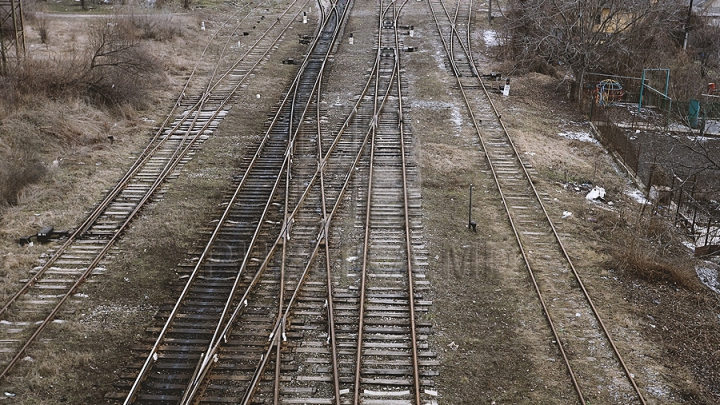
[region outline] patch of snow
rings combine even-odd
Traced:
[[[669,391],[666,389],[662,387],[654,386],[648,386],[646,389],[649,393],[657,397],[666,397],[669,395]]]
[[[493,30],[485,30],[483,33],[483,39],[485,43],[488,47],[492,47],[500,45],[497,36],[497,32]]]
[[[445,53],[438,49],[434,54],[435,59],[438,66],[441,71],[444,71],[446,67],[445,66]]]
[[[695,248],[695,244],[686,241],[682,241],[682,244],[692,251],[694,252]]]
[[[640,190],[636,189],[633,189],[626,191],[626,195],[633,198],[637,202],[641,204],[649,204],[650,202],[646,199],[644,195]]]
[[[600,144],[589,132],[585,131],[567,131],[558,133],[558,135],[567,139],[575,140],[597,144]]]
[[[597,186],[596,186],[586,195],[586,199],[591,200],[601,199],[604,198],[605,194],[605,189],[601,187]]]
[[[345,259],[347,260],[345,261],[352,262],[358,259],[358,257],[356,256],[352,256]]]
[[[717,269],[701,265],[697,265],[695,270],[701,282],[709,288],[715,292],[720,294],[720,283],[718,280],[718,273]]]
[[[457,106],[453,105],[451,111],[451,119],[454,124],[458,129],[458,131],[461,127],[463,123],[463,119],[459,109]],[[460,134],[455,134],[458,135]]]
[[[567,211],[563,211],[563,213],[562,218],[564,219],[569,217],[572,216],[572,212]]]

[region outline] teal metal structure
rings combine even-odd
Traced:
[[[644,91],[646,87],[653,92],[661,96],[669,101],[670,105],[668,107],[669,111],[672,104],[672,99],[668,95],[670,75],[670,69],[666,68],[657,68],[653,69],[643,69],[641,80],[640,95],[639,94],[638,111],[641,111],[644,94]],[[665,71],[665,86],[664,91],[660,91],[646,84],[646,73],[650,71]]]

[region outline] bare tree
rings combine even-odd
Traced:
[[[89,66],[84,80],[91,92],[107,103],[114,104],[125,102],[138,102],[144,93],[144,88],[156,77],[159,63],[143,46],[140,41],[139,32],[131,21],[116,18],[107,21],[95,28],[92,32]]]
[[[508,42],[515,60],[527,68],[539,63],[566,67],[574,77],[571,95],[576,96],[584,74],[593,71],[623,74],[662,60],[662,54],[668,49],[674,49],[682,36],[687,10],[686,0],[510,0],[508,8]]]

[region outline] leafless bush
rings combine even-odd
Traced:
[[[37,24],[41,42],[42,44],[46,44],[48,39],[49,23],[47,18],[43,16],[39,16],[41,17],[37,17]]]
[[[140,39],[146,39],[160,41],[168,40],[183,34],[179,24],[173,22],[173,14],[157,13],[155,14],[129,15],[117,18],[119,24],[125,25],[130,29],[134,30],[136,36]]]

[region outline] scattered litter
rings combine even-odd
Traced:
[[[572,212],[567,211],[563,211],[562,219],[568,218],[568,217],[572,216]]]
[[[454,341],[449,344],[448,345],[448,346],[451,350],[456,351],[459,347],[459,345],[455,344],[455,342]]]
[[[575,316],[577,317],[581,317],[581,314],[580,313],[576,313]]]
[[[358,259],[358,257],[356,256],[351,256],[346,259],[346,261],[351,262],[352,262]]]
[[[24,361],[30,362],[34,362],[34,360],[31,356],[27,356],[22,359]]]
[[[15,397],[16,395],[16,394],[9,392],[5,392],[4,395],[8,397]]]
[[[597,186],[596,186],[586,195],[586,199],[591,200],[603,199],[605,195],[605,189],[601,187]]]

